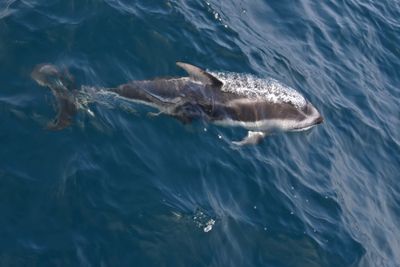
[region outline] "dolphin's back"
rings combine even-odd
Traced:
[[[305,118],[304,113],[298,108],[290,103],[282,102],[271,102],[261,97],[250,99],[237,92],[228,92],[212,86],[196,82],[187,77],[182,78],[135,81],[122,85],[112,90],[119,95],[126,98],[136,100],[161,106],[173,105],[177,107],[181,105],[195,105],[201,108],[204,114],[211,121],[226,119],[245,122],[253,122],[271,119],[284,119],[301,120]]]
[[[182,78],[161,79],[151,80],[133,81],[131,82],[112,89],[112,91],[123,97],[130,99],[157,104],[161,104],[176,103],[181,99],[187,102],[191,102],[202,103],[212,98],[212,91],[201,83],[197,83],[186,77]]]

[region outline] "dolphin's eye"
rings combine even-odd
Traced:
[[[311,109],[309,104],[307,103],[302,109],[303,112],[307,115],[309,115],[311,113]]]

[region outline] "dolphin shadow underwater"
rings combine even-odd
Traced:
[[[237,145],[257,144],[266,136],[271,133],[285,131],[303,131],[323,122],[323,118],[315,107],[293,88],[287,86],[272,78],[263,79],[247,74],[216,72],[209,72],[188,63],[179,62],[175,63],[187,72],[189,76],[175,78],[133,81],[113,88],[106,88],[107,92],[111,92],[122,98],[159,109],[159,113],[152,115],[165,114],[170,115],[185,124],[190,123],[194,120],[199,119],[219,125],[244,128],[248,130],[248,134],[243,140],[232,142]],[[73,77],[66,71],[62,72],[54,64],[41,64],[36,66],[30,75],[38,84],[49,88],[57,100],[57,115],[53,122],[49,124],[49,129],[60,130],[70,125],[79,109],[79,96],[84,87],[79,90],[75,86]]]

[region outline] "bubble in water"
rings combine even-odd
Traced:
[[[199,208],[198,207],[192,217],[193,220],[197,227],[202,228],[204,232],[208,232],[211,231],[216,222],[211,216],[201,209]]]

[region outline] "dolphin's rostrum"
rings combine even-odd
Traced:
[[[185,123],[189,123],[195,119],[202,119],[217,124],[227,126],[239,126],[249,130],[248,136],[241,141],[233,143],[240,145],[257,143],[269,133],[277,131],[299,131],[306,130],[323,121],[322,117],[314,106],[295,90],[273,79],[262,79],[249,75],[233,73],[211,73],[187,63],[177,62],[178,66],[184,69],[190,75],[187,77],[134,81],[107,90],[114,93],[123,98],[155,107],[162,113],[170,115]],[[51,129],[60,130],[70,125],[78,109],[78,99],[79,91],[75,88],[72,76],[67,72],[61,72],[56,66],[49,64],[42,64],[35,67],[31,76],[39,85],[49,87],[57,99],[58,113],[54,122],[50,125]]]

